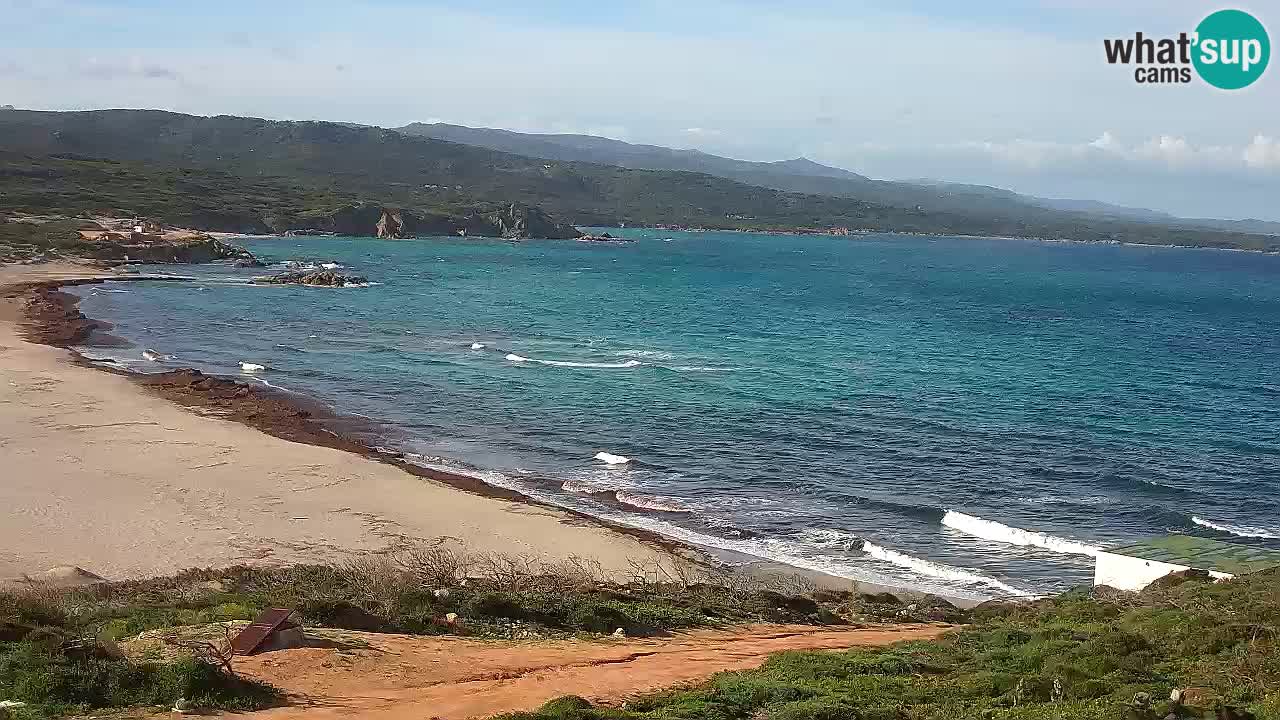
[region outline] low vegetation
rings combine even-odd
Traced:
[[[721,674],[705,684],[632,700],[618,708],[596,708],[580,698],[560,698],[535,712],[510,714],[502,720],[949,720],[976,718],[1012,720],[1158,720],[1165,718],[1280,718],[1280,574],[1273,571],[1230,582],[1169,581],[1138,595],[1079,591],[1027,605],[987,605],[976,610],[971,625],[938,641],[905,643],[885,648],[832,653],[800,652],[778,654],[759,670]],[[1175,688],[1180,691],[1180,703],[1169,700]]]
[[[57,604],[38,597],[22,594],[0,594],[0,698],[23,703],[10,713],[22,717],[40,718],[99,708],[184,704],[194,707],[233,710],[250,710],[265,707],[278,700],[278,692],[268,685],[237,677],[193,656],[168,663],[133,662],[125,657],[110,639],[97,633],[96,626],[86,618],[76,616]]]
[[[278,699],[273,689],[234,676],[225,654],[174,631],[166,640],[174,651],[146,663],[120,649],[139,636],[166,639],[167,630],[249,620],[272,606],[298,609],[306,626],[429,635],[448,634],[517,639],[585,634],[653,635],[678,629],[757,621],[816,624],[846,623],[867,615],[907,619],[952,616],[959,611],[939,601],[905,607],[890,598],[814,592],[813,586],[797,576],[750,576],[700,567],[636,567],[629,583],[608,582],[594,563],[575,559],[549,564],[518,556],[492,554],[472,556],[442,545],[384,557],[358,559],[340,566],[305,565],[282,568],[237,567],[223,570],[192,570],[173,577],[131,582],[103,583],[63,589],[31,584],[0,596],[0,698],[24,702],[33,717],[132,705],[171,705],[181,697],[194,708],[257,709]]]
[[[79,239],[78,230],[84,223],[83,221],[62,219],[41,223],[17,222],[7,222],[0,218],[0,263],[66,257],[92,257],[97,250],[92,244]]]
[[[756,621],[825,624],[938,619],[967,625],[939,640],[844,652],[780,653],[758,670],[722,674],[705,683],[598,708],[580,698],[561,698],[536,711],[505,716],[503,720],[1059,720],[1162,720],[1169,717],[1280,720],[1280,572],[1272,571],[1225,583],[1172,577],[1135,596],[1106,589],[1080,590],[1031,603],[989,603],[967,612],[932,597],[906,604],[890,596],[820,591],[801,578],[751,576],[700,567],[638,567],[626,583],[609,582],[591,562],[575,560],[551,564],[508,555],[469,556],[441,545],[337,565],[193,570],[168,578],[50,590],[34,584],[0,596],[0,698],[27,703],[20,711],[33,718],[112,707],[183,704],[200,708],[254,709],[279,701],[277,690],[234,676],[234,666],[215,652],[201,653],[183,630],[248,620],[269,606],[296,608],[307,626],[418,634],[452,634],[515,639],[582,634],[652,635],[684,628]],[[148,641],[165,638],[178,651],[141,660],[135,650],[140,636]]]

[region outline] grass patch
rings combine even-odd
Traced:
[[[821,593],[805,598],[813,587],[793,577],[764,578],[685,568],[674,575],[667,570],[636,568],[636,578],[626,583],[608,582],[595,564],[576,559],[551,565],[520,557],[493,555],[470,557],[438,546],[389,558],[362,559],[340,566],[304,565],[281,568],[238,567],[221,570],[191,570],[172,577],[59,589],[33,585],[18,593],[0,593],[0,698],[28,702],[30,713],[39,716],[141,705],[170,705],[183,697],[194,707],[241,710],[263,707],[278,697],[272,688],[234,677],[221,668],[189,657],[191,647],[175,639],[175,653],[148,651],[147,658],[181,656],[178,662],[132,662],[116,650],[116,643],[146,632],[251,619],[269,607],[298,609],[307,626],[427,635],[452,634],[516,639],[581,634],[653,635],[680,629],[744,622],[845,623],[860,610],[890,611],[883,597],[864,601],[849,593]],[[918,609],[953,613],[956,609],[935,603]],[[894,600],[894,612],[917,618]]]
[[[190,707],[227,710],[253,710],[268,706],[279,698],[278,691],[268,685],[235,676],[190,656],[173,663],[135,663],[123,657],[110,639],[96,634],[97,626],[86,616],[77,614],[45,598],[19,594],[0,594],[0,698],[25,703],[18,716],[36,718],[87,712],[96,709],[141,706],[171,706],[180,699]]]
[[[1135,596],[1108,591],[1076,592],[1030,604],[988,604],[975,610],[972,625],[937,641],[904,643],[885,648],[838,652],[789,652],[775,655],[759,670],[721,674],[700,686],[646,696],[617,708],[594,708],[577,697],[553,701],[535,712],[506,715],[503,720],[939,720],[982,718],[1009,720],[1148,720],[1211,717],[1280,720],[1280,572],[1270,571],[1223,584],[1198,581],[1159,585]],[[1174,688],[1195,688],[1195,700],[1181,707],[1167,700]]]

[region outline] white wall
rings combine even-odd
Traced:
[[[1139,591],[1157,579],[1171,573],[1189,570],[1187,566],[1166,563],[1104,552],[1100,552],[1096,557],[1094,585],[1105,585],[1128,591]],[[1210,571],[1210,576],[1216,579],[1228,579],[1233,576],[1223,573]]]

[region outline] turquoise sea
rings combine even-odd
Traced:
[[[1090,579],[1094,549],[1156,534],[1179,532],[1280,548],[1280,256],[1225,251],[962,238],[886,236],[838,237],[629,230],[625,244],[447,238],[394,241],[359,238],[248,239],[244,244],[271,263],[334,264],[374,281],[369,287],[335,289],[246,285],[256,271],[220,265],[158,269],[199,276],[192,283],[121,283],[78,288],[86,315],[112,322],[131,347],[85,348],[84,353],[148,372],[187,366],[237,376],[243,361],[267,367],[247,378],[328,401],[339,410],[382,420],[389,429],[373,442],[411,452],[420,463],[463,471],[505,488],[729,553],[762,557],[849,577],[980,597],[1051,592]],[[143,360],[146,348],[168,358]]]

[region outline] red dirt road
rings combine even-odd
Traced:
[[[591,642],[578,640],[510,642],[355,633],[344,633],[340,639],[350,644],[345,648],[308,648],[270,653],[238,660],[237,672],[269,682],[287,691],[290,705],[253,714],[266,720],[318,719],[359,717],[380,720],[460,720],[537,707],[549,699],[574,693],[596,702],[616,702],[637,694],[704,679],[720,671],[756,668],[771,654],[786,650],[833,650],[936,637],[950,629],[940,625],[900,625],[858,629],[802,626],[760,625],[723,630],[700,630],[665,638]]]

